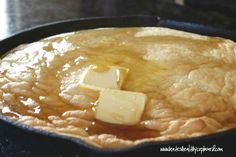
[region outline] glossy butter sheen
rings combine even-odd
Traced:
[[[236,126],[236,115],[235,111],[236,101],[235,89],[236,85],[236,75],[235,64],[236,44],[232,41],[226,39],[203,36],[165,28],[145,27],[135,28],[116,28],[87,30],[54,36],[37,42],[20,46],[13,50],[1,60],[0,67],[0,110],[3,115],[10,117],[18,122],[40,129],[80,138],[99,147],[125,147],[151,140],[168,140],[182,138],[186,138],[203,135],[231,128]],[[134,126],[113,125],[98,121],[95,117],[96,101],[99,96],[98,92],[79,86],[83,72],[91,65],[124,67],[129,69],[129,73],[122,86],[123,90],[143,93],[147,95],[147,103],[139,123]]]

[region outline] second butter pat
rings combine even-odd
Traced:
[[[99,120],[110,123],[114,124],[127,125],[134,125],[138,123],[139,122],[145,107],[146,99],[147,99],[146,95],[142,93],[118,90],[105,89],[100,92],[100,94],[96,108],[96,118]]]
[[[114,89],[120,89],[128,73],[129,69],[121,67],[115,66],[109,66],[102,68],[98,66],[92,65],[91,64],[87,70],[86,70],[83,78],[81,82],[81,86],[87,88],[88,88],[96,90],[101,90],[105,88]]]

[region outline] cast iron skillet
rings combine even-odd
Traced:
[[[184,146],[189,149],[189,151],[193,150],[193,147],[213,147],[213,149],[219,147],[223,148],[223,152],[209,152],[211,153],[204,152],[201,156],[236,156],[236,150],[235,146],[236,140],[236,129],[233,129],[222,132],[200,137],[170,141],[151,142],[147,142],[133,147],[120,149],[101,149],[85,143],[78,138],[68,137],[34,129],[14,122],[5,117],[0,115],[0,156],[7,157],[82,157],[116,157],[120,156],[127,157],[141,157],[145,156],[149,157],[160,156],[192,156],[196,153],[190,152],[177,152],[179,153],[171,152],[164,152],[160,151],[160,147],[180,147]],[[101,18],[79,19],[55,23],[34,28],[14,35],[4,40],[0,41],[0,49],[1,55],[21,44],[33,42],[46,37],[57,34],[62,33],[85,29],[89,29],[103,27],[119,27],[142,26],[157,26],[173,28],[186,31],[213,36],[221,36],[236,41],[236,34],[226,31],[204,26],[203,25],[181,22],[170,20],[164,20],[158,17],[150,16],[127,16],[123,17],[107,17]],[[196,155],[200,156],[198,151]]]

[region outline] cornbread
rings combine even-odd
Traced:
[[[205,135],[236,127],[236,42],[218,37],[211,37],[160,27],[132,27],[128,28],[104,28],[78,31],[49,37],[36,42],[19,46],[0,59],[0,114],[20,123],[35,128],[55,133],[79,138],[95,146],[104,148],[111,147],[115,148],[132,146],[147,141],[158,141],[187,138]],[[103,71],[108,67],[121,67],[129,70],[119,87],[119,91],[134,92],[145,94],[147,98],[145,106],[139,121],[132,125],[113,124],[102,121],[96,118],[96,110],[98,103],[100,92],[80,85],[81,81],[84,77],[84,73],[92,65]]]

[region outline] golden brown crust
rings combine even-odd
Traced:
[[[236,45],[233,41],[221,38],[214,38],[165,28],[149,27],[142,28],[121,28],[99,29],[84,31],[51,37],[34,43],[16,48],[0,61],[0,110],[2,114],[10,117],[18,122],[35,128],[70,136],[78,137],[98,147],[125,147],[135,145],[147,141],[169,140],[199,136],[236,127],[236,69]],[[97,99],[99,93],[78,86],[83,70],[91,64],[112,65],[123,66],[129,68],[130,72],[123,86],[123,90],[142,92],[148,95],[148,101],[140,123],[133,128],[109,125],[96,121],[93,109],[94,103]],[[129,133],[119,133],[128,130],[135,131],[136,136],[128,137]]]

